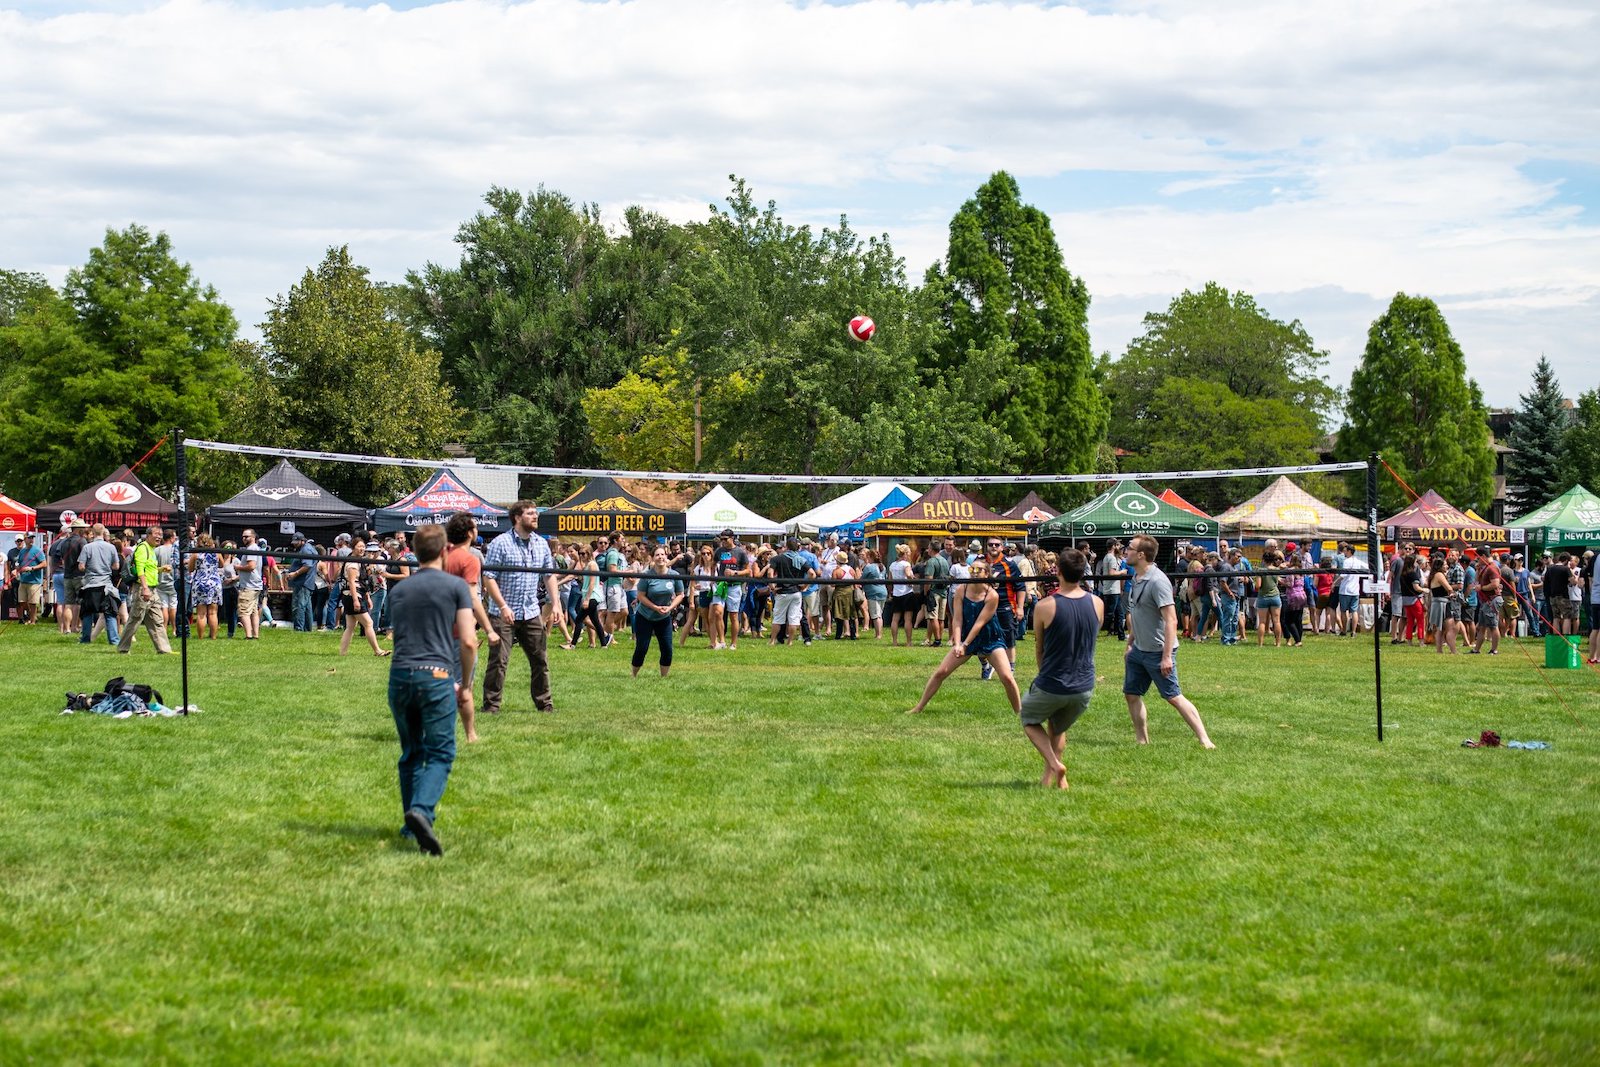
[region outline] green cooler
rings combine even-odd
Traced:
[[[1545,668],[1550,669],[1581,669],[1581,638],[1577,636],[1568,636],[1549,634],[1545,636]]]

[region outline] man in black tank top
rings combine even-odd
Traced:
[[[1022,702],[1020,718],[1025,733],[1043,759],[1046,767],[1040,783],[1047,788],[1068,789],[1066,770],[1062,757],[1066,732],[1089,707],[1095,683],[1095,643],[1104,618],[1103,600],[1080,586],[1089,564],[1083,552],[1069,548],[1058,555],[1059,591],[1035,605],[1034,621],[1037,674]]]

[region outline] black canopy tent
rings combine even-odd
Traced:
[[[613,478],[601,476],[593,479],[561,502],[538,514],[538,531],[542,536],[585,540],[601,535],[624,534],[631,540],[684,536],[686,529],[686,513],[658,508],[627,492]]]
[[[286,542],[291,532],[300,532],[316,543],[327,544],[339,533],[355,533],[364,528],[368,517],[365,509],[348,503],[322,488],[286,460],[281,461],[251,485],[229,500],[206,509],[206,520],[214,537],[220,540],[238,540],[244,529],[251,528],[274,544]]]
[[[103,523],[108,529],[118,532],[126,528],[141,529],[151,525],[171,526],[176,522],[178,513],[176,505],[160,497],[135,475],[125,464],[95,486],[61,500],[38,506],[36,520],[41,530],[54,530],[59,527],[62,513],[69,510],[88,524]]]

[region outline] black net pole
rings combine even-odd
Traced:
[[[180,644],[180,655],[182,714],[187,715],[190,707],[188,657],[189,609],[186,580],[188,555],[189,505],[186,458],[183,431],[175,428],[170,432],[174,445],[178,516],[177,515],[178,550],[176,555],[174,579],[178,608],[177,626]]]
[[[1378,453],[1369,453],[1367,468],[1366,490],[1367,541],[1374,602],[1373,641],[1377,737],[1380,742],[1384,740],[1381,662],[1381,639],[1379,621],[1378,585],[1380,577],[1380,547],[1378,527]]]

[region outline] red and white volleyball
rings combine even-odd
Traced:
[[[872,318],[865,315],[857,315],[850,320],[848,330],[851,337],[858,342],[870,341],[876,331],[876,325]]]

